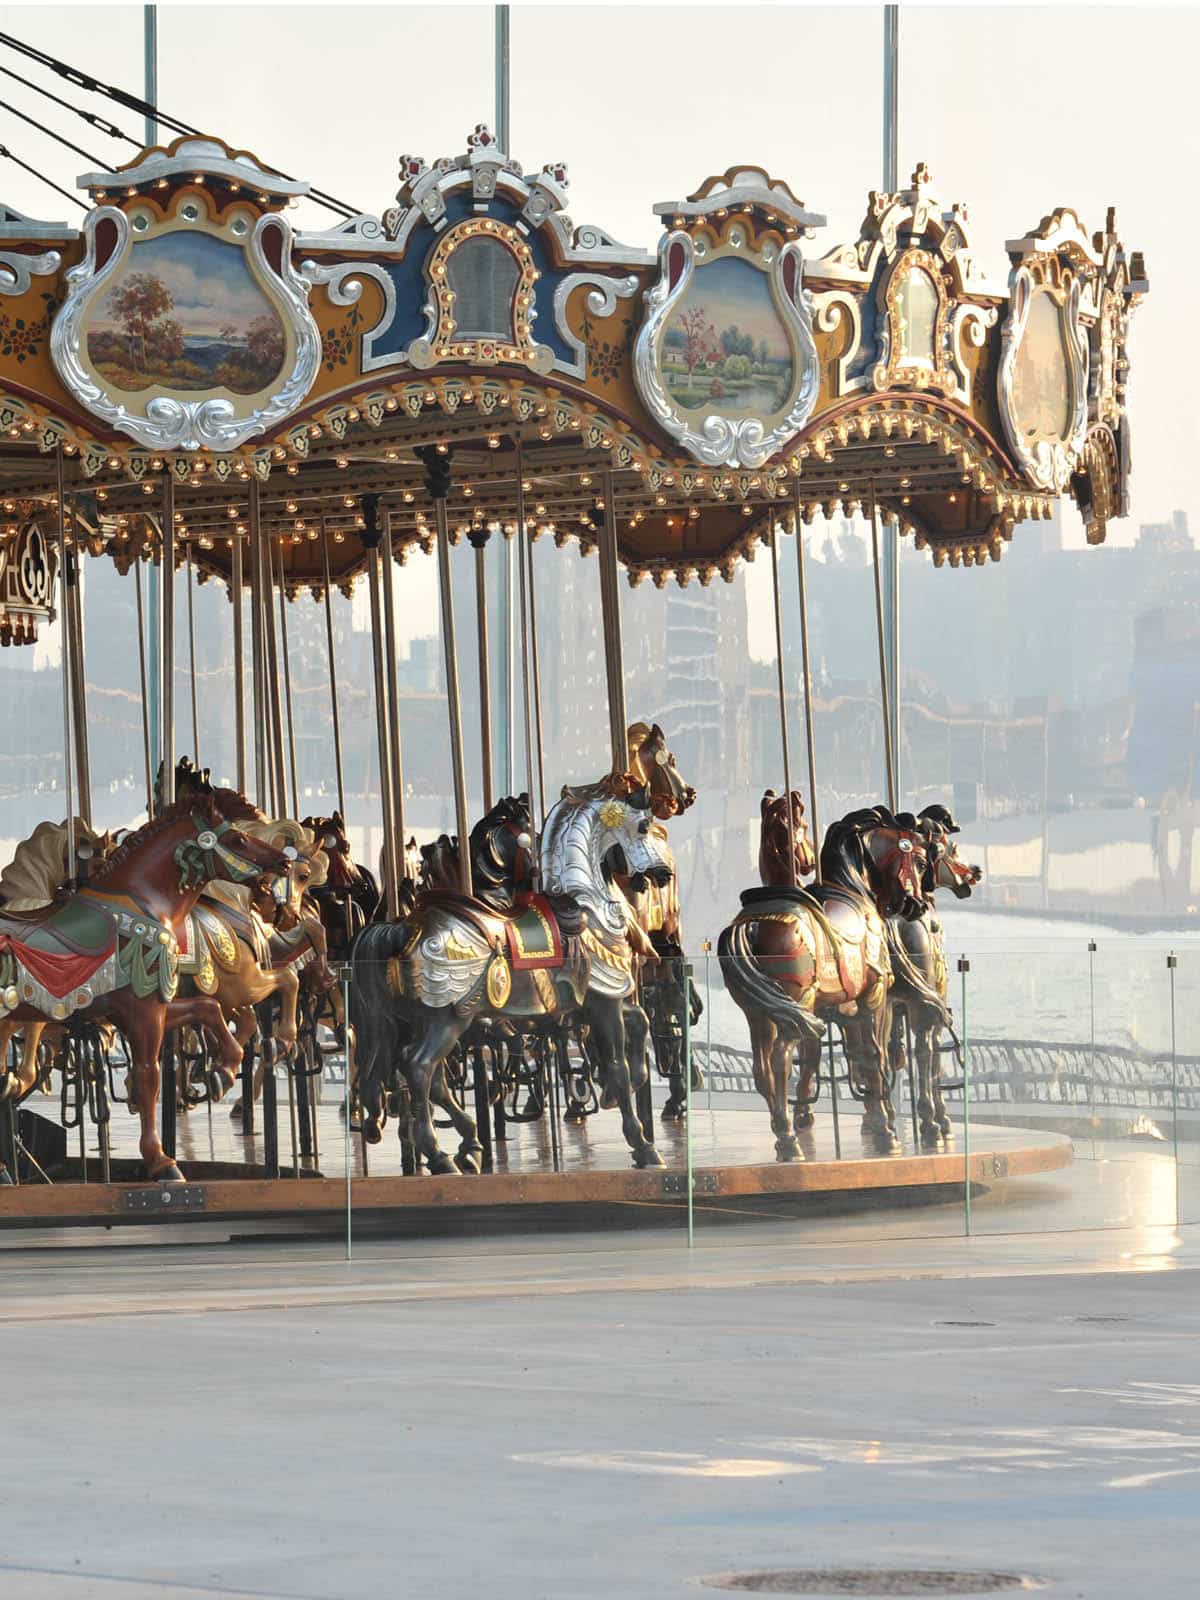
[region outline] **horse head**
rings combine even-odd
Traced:
[[[473,891],[477,897],[506,908],[510,907],[516,894],[532,887],[536,862],[534,841],[528,796],[503,797],[472,829],[470,840]]]
[[[344,821],[340,813],[335,812],[329,817],[305,817],[302,824],[312,832],[326,858],[327,866],[325,883],[330,889],[346,891],[360,887],[363,881],[362,870],[353,859]]]
[[[982,878],[982,868],[959,859],[956,844],[952,836],[960,831],[948,809],[938,803],[923,809],[915,821],[929,841],[929,867],[927,873],[926,894],[931,895],[939,888],[949,888],[958,900],[968,898]]]
[[[285,876],[294,858],[283,848],[235,824],[248,822],[255,831],[262,822],[261,814],[242,797],[229,790],[211,789],[207,794],[199,792],[179,800],[173,809],[191,822],[191,832],[176,845],[173,858],[179,868],[181,889],[214,881],[248,885],[266,876]]]
[[[789,854],[794,868],[794,880],[797,884],[815,871],[816,861],[814,850],[805,819],[805,809],[800,791],[792,789],[789,807],[788,798],[768,789],[764,794],[761,804],[759,870],[763,885],[787,886],[793,882],[793,870],[789,868]]]
[[[435,840],[420,847],[420,867],[417,880],[421,888],[457,892],[460,886],[457,836],[442,834]]]
[[[615,794],[599,802],[596,817],[599,834],[599,853],[607,874],[636,880],[641,875],[658,886],[665,886],[673,875],[673,867],[664,853],[654,827],[653,797],[648,784],[630,790],[624,798]]]
[[[673,753],[668,748],[663,731],[659,725],[639,721],[630,725],[627,731],[627,749],[628,771],[638,784],[648,786],[651,806],[656,817],[665,820],[680,814],[691,806],[697,798],[695,789],[681,779]]]
[[[822,877],[826,884],[872,899],[883,916],[898,915],[914,921],[925,909],[924,880],[928,864],[928,840],[915,826],[906,826],[883,805],[853,812],[829,826],[821,851]]]
[[[265,907],[260,903],[258,907],[276,927],[284,931],[296,928],[303,914],[305,896],[326,884],[328,878],[329,858],[317,834],[307,825],[290,819],[273,822],[251,822],[246,824],[245,833],[275,846],[288,860],[285,873],[268,875],[260,881],[260,902],[263,895],[270,898]]]

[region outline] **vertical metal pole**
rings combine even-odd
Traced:
[[[246,795],[246,752],[244,686],[243,544],[241,535],[234,537],[232,556],[232,587],[234,660],[233,665],[235,724],[235,785],[239,794]]]
[[[262,557],[259,484],[255,478],[250,483],[249,512],[251,579],[252,703],[255,758],[255,777],[256,803],[261,811],[269,810],[269,786],[265,728],[265,670],[262,631]]]
[[[515,603],[514,565],[517,551],[517,536],[504,540],[501,547],[502,556],[504,632],[503,648],[504,664],[505,793],[512,796],[515,789],[515,651],[514,609]]]
[[[882,592],[882,579],[879,525],[874,483],[870,487],[870,502],[875,599],[883,721],[888,802],[893,814],[898,810],[898,803],[892,734],[892,704],[887,667],[887,649]]]
[[[1175,1221],[1177,1228],[1183,1220],[1181,1212],[1181,1185],[1179,1139],[1178,1063],[1177,1048],[1176,982],[1177,956],[1173,949],[1168,955],[1166,961],[1169,979],[1172,1099],[1172,1135],[1175,1181]]]
[[[527,529],[525,544],[525,557],[528,568],[528,615],[529,643],[532,672],[533,723],[539,814],[544,819],[547,810],[545,789],[541,683],[537,617],[535,568],[533,553],[533,540]]]
[[[437,494],[434,499],[436,523],[442,630],[445,664],[458,847],[459,882],[462,894],[470,895],[472,886],[469,841],[470,828],[467,801],[455,624],[450,563],[450,550],[445,494]]]
[[[72,641],[69,614],[67,566],[68,558],[66,530],[64,457],[61,442],[56,453],[58,548],[59,573],[61,662],[64,744],[63,757],[66,800],[67,852],[67,883],[73,885],[77,874],[75,785],[74,781]]]
[[[262,568],[263,590],[262,596],[266,670],[267,701],[270,716],[269,739],[273,777],[273,816],[283,817],[287,810],[282,709],[280,687],[279,654],[274,615],[274,560],[269,536],[264,544]]]
[[[389,733],[388,685],[384,665],[381,560],[379,545],[375,543],[368,550],[368,580],[371,611],[377,730],[383,838],[384,884],[388,918],[394,921],[398,915],[398,854],[402,860],[404,842],[394,838],[394,809],[392,793],[392,770]]]
[[[786,682],[779,569],[779,534],[777,524],[772,519],[770,543],[775,636],[777,653],[777,687],[789,840],[788,859],[788,875],[791,886],[796,887],[795,837],[793,828],[790,747],[786,698]]]
[[[138,639],[139,675],[143,745],[148,821],[154,816],[154,781],[152,759],[151,721],[147,682],[146,640],[142,585],[141,559],[134,561],[134,570]]]
[[[86,672],[82,612],[82,594],[83,572],[77,529],[74,525],[67,591],[69,624],[71,632],[72,701],[76,779],[79,815],[90,828],[92,820],[91,807],[90,766],[86,701]]]
[[[810,786],[809,803],[810,828],[816,865],[816,882],[819,886],[822,881],[820,858],[821,836],[819,827],[815,743],[815,722],[810,652],[809,617],[807,598],[806,558],[800,500],[800,487],[798,481],[795,487],[794,523],[798,571],[798,591],[801,629],[802,661],[809,782]]]
[[[900,787],[900,640],[899,636],[900,576],[899,560],[900,540],[898,521],[893,517],[883,528],[883,544],[886,603],[884,610],[885,653],[890,689],[888,710],[896,792]],[[883,189],[890,194],[899,188],[898,138],[900,9],[898,4],[885,4],[884,9],[883,127]],[[892,811],[897,808],[893,798]]]
[[[624,688],[617,553],[616,510],[611,468],[603,472],[604,519],[599,538],[602,614],[606,664],[613,773],[623,773],[628,765],[627,722]]]
[[[496,4],[495,9],[495,46],[494,51],[496,136],[500,150],[506,154],[511,153],[510,140],[510,27],[509,4]]]
[[[174,481],[173,471],[168,471],[164,479],[164,496],[161,565],[162,642],[161,647],[161,720],[162,800],[164,807],[171,805],[175,798],[174,623],[175,534]]]
[[[537,805],[539,786],[535,780],[533,731],[532,694],[529,629],[527,538],[523,474],[523,459],[520,439],[518,437],[515,450],[517,517],[517,565],[519,596],[522,671],[522,702],[525,744],[527,790],[534,835],[539,835],[545,820]]]
[[[395,565],[389,514],[384,510],[384,553],[381,574],[386,656],[385,664],[388,688],[388,731],[391,768],[392,825],[395,847],[397,882],[404,877],[406,830],[401,733],[399,714],[397,630],[395,616]]]
[[[345,819],[345,803],[341,731],[336,672],[336,665],[332,611],[332,590],[327,536],[323,519],[321,536],[328,667],[330,692],[339,816]]]
[[[160,737],[161,725],[160,697],[161,693],[161,604],[160,569],[151,561],[147,574],[147,642],[149,654],[148,669],[148,718],[150,730],[150,765],[152,774],[157,774],[162,757]],[[157,106],[157,6],[147,3],[143,7],[144,99],[152,109]],[[144,138],[147,146],[155,145],[158,140],[159,127],[155,116],[147,113],[144,124]],[[153,805],[153,792],[148,796],[148,816]],[[167,469],[170,474],[171,462],[168,457]],[[153,778],[150,787],[153,791]]]
[[[494,800],[491,705],[491,684],[487,606],[486,550],[490,533],[486,530],[473,530],[469,536],[474,552],[477,628],[477,642],[483,807],[485,814],[493,810]]]
[[[190,694],[193,738],[193,759],[196,765],[200,766],[200,752],[198,722],[198,711],[194,611],[194,572],[192,546],[189,540],[186,552],[187,578],[187,606],[189,641]]]
[[[279,612],[280,646],[283,662],[283,680],[286,709],[286,720],[288,743],[289,769],[291,779],[293,807],[292,816],[299,821],[301,813],[297,771],[295,729],[286,610],[287,603],[282,543],[278,552],[279,576]]]

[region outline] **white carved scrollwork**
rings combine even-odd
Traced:
[[[770,275],[774,302],[792,349],[793,384],[786,411],[769,431],[760,417],[730,418],[714,413],[703,418],[698,430],[668,393],[661,366],[662,343],[670,316],[683,298],[696,270],[697,255],[691,234],[681,229],[665,233],[659,248],[659,279],[644,297],[646,316],[635,343],[634,364],[635,381],[644,404],[662,427],[696,459],[710,466],[760,467],[806,424],[818,396],[820,370],[813,334],[813,305],[811,293],[802,288],[803,258],[799,244],[793,241],[774,253],[769,262],[749,251],[741,258]],[[670,279],[673,250],[682,249],[682,266],[673,285]],[[785,264],[794,264],[795,297],[785,291]]]
[[[150,449],[230,451],[288,417],[304,400],[319,368],[321,337],[308,306],[309,281],[294,270],[291,258],[292,232],[287,222],[274,212],[260,216],[244,246],[260,281],[269,285],[272,301],[292,332],[295,348],[289,369],[267,400],[243,415],[233,401],[223,396],[192,400],[158,394],[139,409],[131,394],[119,399],[83,362],[86,312],[113,282],[126,261],[130,246],[130,218],[119,209],[107,205],[90,211],[84,224],[85,258],[66,275],[70,291],[51,329],[51,355],[55,368],[68,390],[95,416]],[[96,230],[106,221],[116,228],[116,243],[104,266],[97,272]],[[265,254],[264,241],[270,231],[280,232],[280,271],[273,269]]]
[[[1000,410],[1006,436],[1019,463],[1035,486],[1058,494],[1065,491],[1085,443],[1087,430],[1088,356],[1087,336],[1080,319],[1080,279],[1073,273],[1068,273],[1061,287],[1050,287],[1050,265],[1056,258],[1050,256],[1020,263],[1012,272],[1010,313],[1002,333],[998,383]],[[1057,306],[1069,389],[1067,426],[1061,436],[1043,430],[1032,434],[1023,427],[1016,408],[1016,369],[1020,348],[1028,329],[1031,306],[1036,292],[1049,293]]]
[[[15,251],[0,251],[0,295],[20,296],[29,290],[32,276],[52,276],[61,264],[61,255],[52,249],[36,256]]]

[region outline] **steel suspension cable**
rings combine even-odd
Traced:
[[[0,100],[0,110],[6,111],[20,119],[94,165],[106,171],[113,171],[111,167],[70,140],[42,124],[32,117],[6,102]]]
[[[6,46],[43,66],[77,87],[105,97],[145,117],[153,119],[175,133],[196,137],[204,137],[198,129],[169,115],[142,98],[112,85],[106,84],[58,59],[6,33],[0,32],[0,45]],[[313,188],[308,192],[311,198],[326,208],[350,217],[359,214],[359,209],[323,191]],[[287,174],[275,169],[278,175],[286,181],[295,181]]]
[[[123,140],[139,148],[140,141],[112,123],[85,108],[74,105],[43,86],[0,64],[0,74],[7,76],[76,116],[94,128],[114,138]]]
[[[86,204],[75,195],[66,190],[12,153],[7,146],[0,144],[0,159],[7,159],[36,179],[85,212],[89,209]]]

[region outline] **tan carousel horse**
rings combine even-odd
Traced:
[[[718,953],[728,992],[747,1017],[753,1042],[755,1083],[769,1107],[779,1161],[799,1160],[800,1150],[792,1128],[787,1090],[793,1050],[799,1045],[805,1063],[820,1049],[826,1016],[835,1015],[846,1039],[848,1057],[864,1099],[863,1131],[890,1145],[893,1139],[886,1056],[891,1024],[889,992],[893,976],[883,919],[894,914],[915,918],[923,910],[922,881],[926,869],[928,841],[922,832],[901,826],[884,807],[851,813],[828,829],[821,851],[822,885],[807,890],[779,881],[743,892],[741,913],[720,935]],[[769,822],[764,801],[764,843]]]

